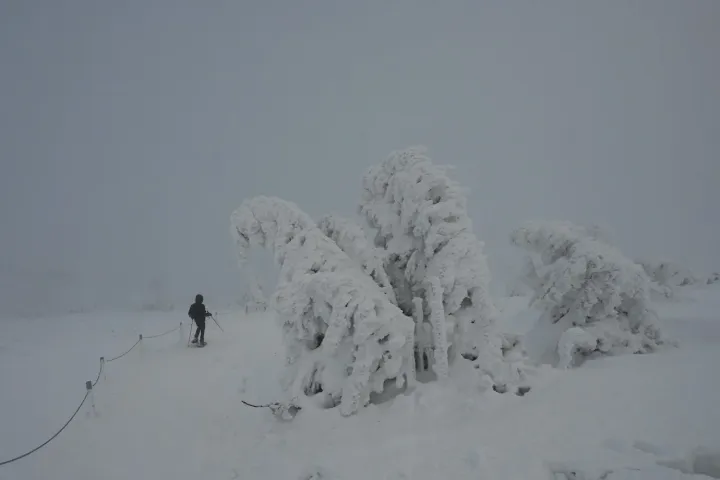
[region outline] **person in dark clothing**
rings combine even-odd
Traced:
[[[205,306],[203,303],[204,297],[199,293],[195,298],[195,302],[189,307],[188,315],[197,325],[197,329],[192,342],[194,344],[199,342],[199,345],[205,345],[204,337],[205,331],[205,321],[206,317],[210,317],[211,313],[207,311]]]

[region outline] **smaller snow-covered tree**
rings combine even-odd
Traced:
[[[539,264],[535,271],[533,304],[541,307],[544,312],[537,327],[555,333],[545,336],[554,355],[554,363],[567,367],[579,364],[585,357],[597,355],[611,355],[625,352],[636,353],[652,352],[665,343],[655,322],[656,316],[649,303],[650,282],[642,268],[622,255],[617,249],[595,237],[584,228],[567,222],[532,222],[512,232],[511,243],[528,250]]]
[[[642,267],[651,280],[657,284],[662,288],[669,289],[672,295],[676,288],[703,283],[702,279],[695,274],[689,269],[673,262],[664,261],[662,262],[654,262],[645,260],[638,262]]]
[[[387,382],[392,380],[401,387],[414,381],[414,365],[412,361],[413,321],[402,313],[379,288],[337,244],[320,231],[312,219],[292,203],[273,197],[257,197],[246,201],[231,215],[231,233],[237,245],[241,262],[252,244],[271,248],[281,269],[278,287],[271,303],[283,327],[288,369],[285,386],[291,398],[303,396],[315,398],[323,407],[339,406],[342,415],[350,415],[369,403],[371,393],[382,393]]]

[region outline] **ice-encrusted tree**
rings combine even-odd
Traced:
[[[355,261],[366,274],[370,276],[391,301],[396,304],[395,294],[385,269],[383,252],[371,244],[361,226],[349,219],[334,214],[322,217],[317,225],[323,233],[334,241],[349,257]]]
[[[278,288],[270,302],[282,325],[287,356],[288,374],[284,383],[291,398],[303,395],[317,399],[319,404],[328,408],[339,406],[342,415],[350,415],[369,403],[371,392],[382,393],[387,382],[393,379],[397,387],[414,382],[414,365],[412,361],[413,321],[402,313],[379,288],[337,244],[320,231],[314,221],[294,204],[278,198],[262,196],[247,200],[231,215],[231,229],[241,261],[245,258],[249,248],[254,245],[270,248],[281,269]]]
[[[542,348],[555,364],[564,367],[578,365],[587,356],[652,352],[664,343],[649,301],[650,282],[642,267],[624,256],[619,250],[595,236],[585,228],[568,222],[555,221],[541,222],[529,222],[511,233],[511,243],[527,250],[533,257],[535,267],[530,284],[534,286],[533,304],[540,307],[543,312],[535,331],[545,332],[541,336],[546,343]]]
[[[258,312],[263,312],[267,310],[268,306],[268,300],[256,276],[251,276],[249,280],[249,291],[246,295],[245,306],[245,313]]]
[[[431,369],[440,377],[447,376],[448,368],[459,355],[477,362],[475,366],[490,376],[493,382],[500,383],[503,339],[495,330],[496,309],[489,293],[490,277],[482,242],[475,237],[466,206],[466,191],[448,177],[446,167],[437,166],[426,156],[424,147],[415,147],[391,154],[384,162],[371,168],[364,177],[359,212],[376,232],[374,244],[385,251],[387,270],[398,304],[407,315],[412,315],[416,322],[416,351],[418,372]]]
[[[645,259],[638,261],[652,282],[652,287],[653,291],[669,298],[679,292],[680,288],[700,284],[709,283],[707,278],[703,278],[695,274],[688,268],[674,262],[666,261],[653,261]]]

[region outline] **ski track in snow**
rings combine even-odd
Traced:
[[[291,422],[277,422],[267,409],[248,408],[239,402],[266,403],[281,398],[278,382],[284,359],[280,330],[270,314],[225,315],[218,318],[226,333],[208,322],[206,349],[187,348],[188,325],[182,314],[84,315],[6,322],[0,350],[0,462],[45,442],[64,422],[83,397],[85,380],[96,378],[99,356],[111,357],[127,350],[142,332],[145,336],[163,332],[184,321],[183,338],[178,332],[145,341],[124,358],[107,365],[94,394],[95,414],[87,403],[67,430],[43,449],[18,462],[0,468],[0,479],[112,480],[119,479],[301,479],[314,478],[346,480],[403,479],[572,479],[646,480],[714,478],[714,463],[720,459],[720,375],[720,288],[707,288],[658,306],[664,328],[681,342],[680,348],[652,355],[630,355],[593,361],[568,372],[543,367],[532,381],[533,389],[526,397],[473,392],[456,383],[442,389],[438,384],[421,385],[415,392],[343,419],[338,412],[305,409]],[[526,332],[535,317],[524,298],[508,298],[498,302],[504,317],[503,331]]]

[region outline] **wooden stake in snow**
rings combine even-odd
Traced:
[[[88,412],[88,415],[92,414],[93,416],[97,416],[97,412],[95,406],[93,387],[92,381],[88,381],[87,380],[86,385],[87,394],[91,404],[91,411]]]

